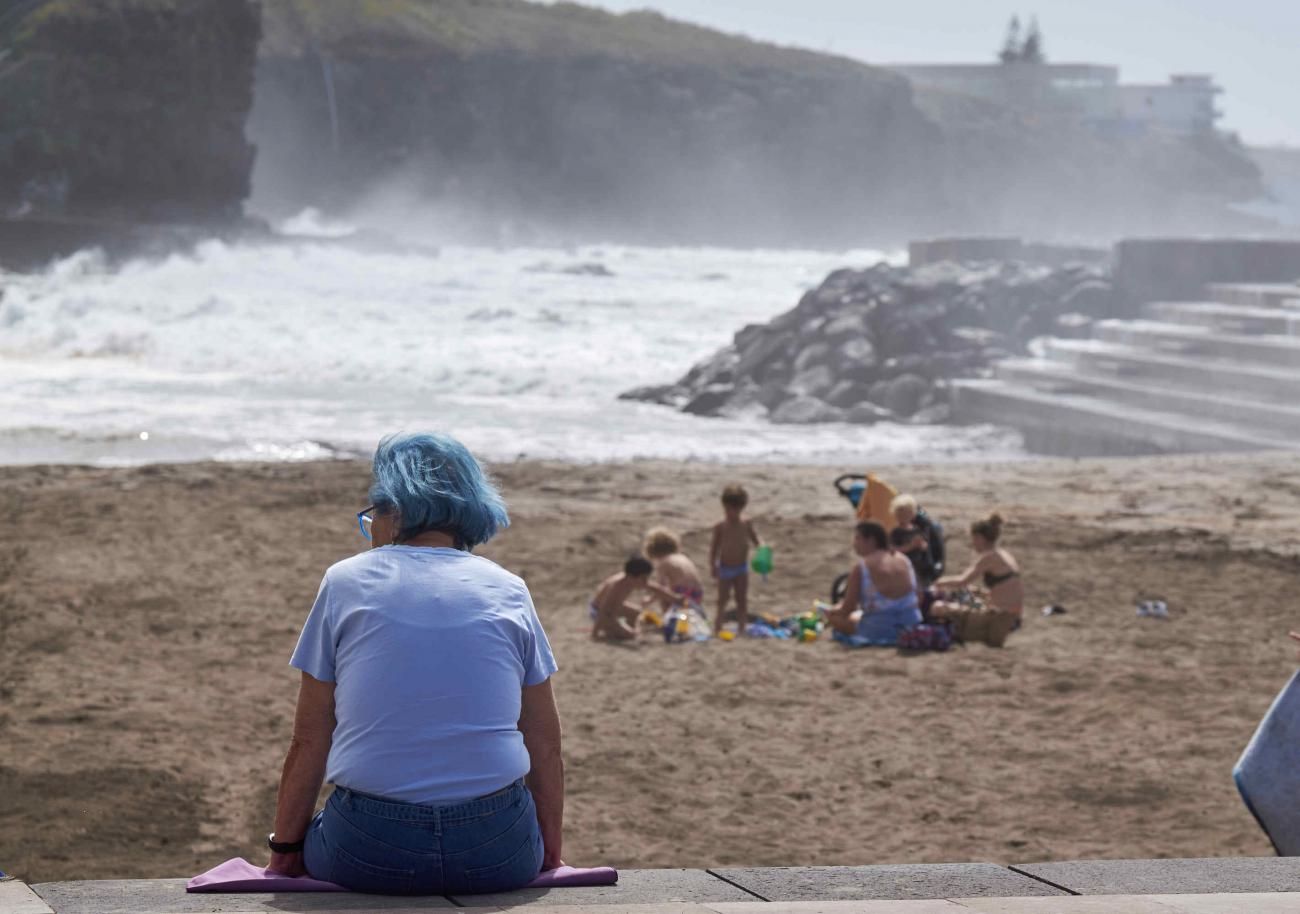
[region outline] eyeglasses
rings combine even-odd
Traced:
[[[367,540],[371,540],[371,527],[373,523],[373,513],[376,507],[375,505],[371,505],[356,514],[360,532]]]

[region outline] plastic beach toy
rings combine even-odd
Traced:
[[[770,545],[762,545],[758,546],[751,561],[751,569],[755,572],[765,577],[772,571],[773,565],[773,551]]]

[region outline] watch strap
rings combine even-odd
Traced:
[[[273,853],[282,854],[287,854],[300,852],[303,850],[305,841],[301,839],[294,842],[282,842],[276,841],[274,831],[267,836],[267,845]]]

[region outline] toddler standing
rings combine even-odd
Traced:
[[[740,635],[745,634],[748,624],[748,582],[750,545],[763,545],[751,521],[742,516],[748,502],[748,494],[742,486],[733,484],[724,489],[721,499],[725,515],[723,520],[714,526],[709,560],[712,573],[719,585],[718,608],[714,626],[715,634],[721,631],[729,600],[734,592]]]

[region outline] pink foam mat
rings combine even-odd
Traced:
[[[186,887],[187,892],[204,893],[344,892],[348,890],[339,885],[305,876],[299,877],[288,876],[256,866],[241,858],[232,858],[205,872],[190,879]],[[542,872],[524,888],[545,888],[607,886],[617,884],[617,871],[611,867],[579,868],[562,866],[555,869]]]

